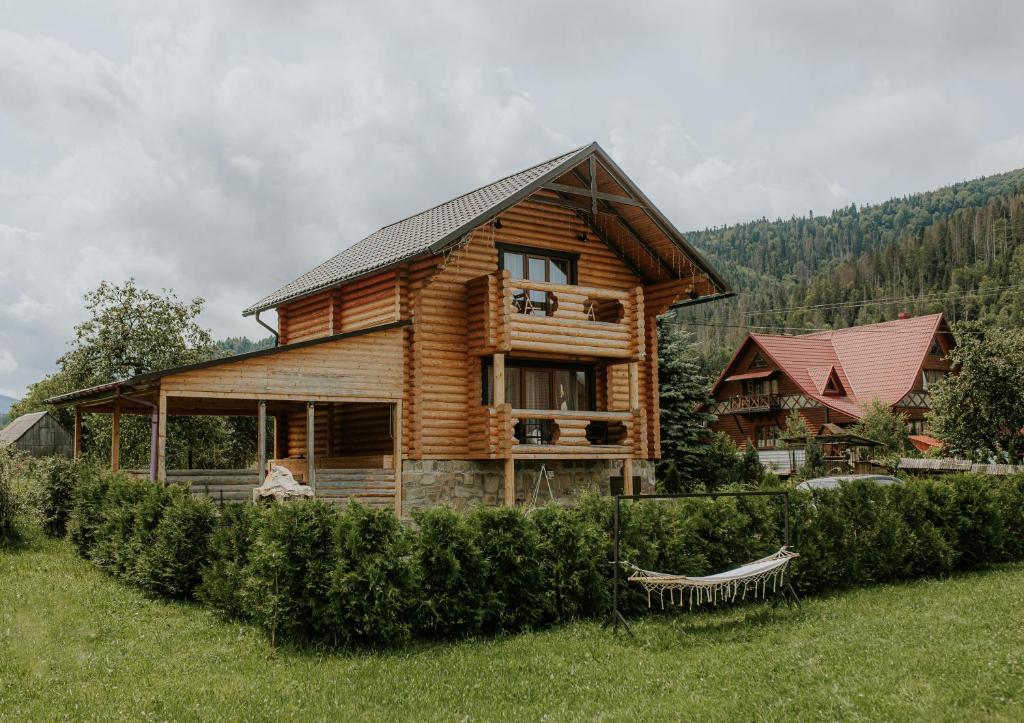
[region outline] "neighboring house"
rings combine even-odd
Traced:
[[[45,411],[40,411],[19,416],[0,430],[0,446],[12,446],[22,452],[35,456],[61,455],[70,457],[73,452],[73,440],[71,435],[52,415]]]
[[[553,473],[557,496],[583,488],[608,490],[617,477],[628,491],[637,479],[647,490],[653,483],[653,461],[660,456],[656,317],[674,306],[728,296],[728,286],[596,143],[556,157],[383,228],[244,310],[248,316],[276,310],[279,347],[154,373],[53,399],[83,412],[153,414],[157,430],[152,476],[162,479],[196,477],[197,473],[165,470],[164,439],[168,414],[268,414],[274,419],[273,460],[312,484],[320,496],[394,504],[401,513],[436,504],[510,504],[530,498],[542,464]],[[230,486],[226,471],[206,486],[222,490]],[[255,472],[233,472],[243,485],[254,484]]]
[[[871,400],[879,399],[907,417],[909,432],[922,435],[930,402],[929,387],[944,376],[951,368],[945,357],[955,343],[942,314],[914,317],[903,315],[893,321],[795,336],[748,334],[712,389],[711,411],[719,416],[712,429],[728,434],[737,445],[753,444],[768,465],[784,464],[788,454],[780,438],[791,410],[797,410],[813,431],[829,424],[842,428],[858,422]]]

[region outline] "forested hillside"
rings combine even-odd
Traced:
[[[702,364],[708,372],[718,373],[747,330],[799,333],[809,329],[834,328],[894,318],[900,310],[916,314],[944,311],[950,320],[979,319],[1000,326],[1024,326],[1024,169],[864,207],[851,206],[829,214],[772,221],[768,219],[686,234],[735,287],[737,298],[679,312],[676,320],[695,329]]]

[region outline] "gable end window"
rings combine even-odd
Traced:
[[[756,370],[767,369],[769,366],[767,362],[761,354],[757,353],[754,357],[749,366],[749,369]]]

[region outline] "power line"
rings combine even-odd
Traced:
[[[743,312],[743,316],[750,316],[808,310],[821,310],[839,308],[850,308],[901,303],[926,301],[938,299],[948,299],[951,292],[931,292],[933,293],[914,296],[892,297],[858,301],[835,302],[812,305],[774,308],[762,310]],[[999,287],[993,287],[989,289],[955,293],[953,299],[981,298],[1002,293],[1009,290],[1024,288],[1024,284],[1015,284]]]

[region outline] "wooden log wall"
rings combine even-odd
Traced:
[[[394,328],[279,353],[270,354],[167,376],[161,380],[161,394],[205,398],[254,398],[300,400],[338,400],[342,397],[361,398],[371,401],[400,398],[403,386],[402,369],[399,363],[403,333],[402,328]]]
[[[299,299],[278,308],[278,319],[280,342],[286,344],[380,325],[406,318],[401,316],[403,288],[408,286],[402,270],[391,270],[353,281],[340,287]]]
[[[696,277],[639,288],[643,281],[570,210],[526,200],[501,214],[502,229],[482,225],[444,256],[430,256],[279,308],[281,342],[287,343],[402,319],[413,319],[413,325],[399,332],[403,356],[378,356],[379,363],[400,372],[397,390],[403,401],[402,438],[404,455],[413,458],[455,459],[495,454],[491,438],[500,420],[485,412],[480,403],[480,359],[473,356],[509,347],[510,322],[497,323],[508,305],[493,303],[499,243],[578,253],[578,285],[629,292],[623,305],[631,311],[630,330],[644,343],[637,349],[639,405],[644,412],[643,424],[634,423],[633,435],[642,456],[660,457],[657,363],[656,316],[692,288],[701,294],[714,292],[706,279]],[[629,411],[629,375],[626,363],[598,367],[597,394],[601,409]],[[293,423],[288,425],[288,452],[303,450],[305,426]],[[565,359],[564,355],[537,349],[521,355],[537,359]],[[506,450],[511,443],[501,438],[499,447]]]
[[[482,454],[482,440],[470,438],[470,428],[477,430],[476,436],[495,428],[497,419],[482,423],[486,412],[480,408],[480,369],[469,350],[492,343],[488,336],[493,330],[484,325],[471,326],[468,311],[473,296],[482,297],[485,283],[480,277],[498,272],[497,244],[529,246],[579,254],[578,279],[579,285],[628,291],[630,306],[640,302],[633,290],[643,282],[569,210],[527,201],[501,214],[502,229],[489,225],[476,229],[465,243],[435,265],[425,262],[414,264],[409,273],[414,325],[410,353],[413,375],[407,397],[407,445],[411,456],[440,459],[465,458]],[[627,364],[608,367],[607,377],[598,383],[599,395],[605,385],[614,410],[629,410],[629,388]],[[651,374],[645,359],[640,365],[640,407],[648,408]],[[559,359],[559,355],[534,352],[529,357]],[[644,427],[656,426],[656,413]],[[644,334],[649,323],[644,317]]]

